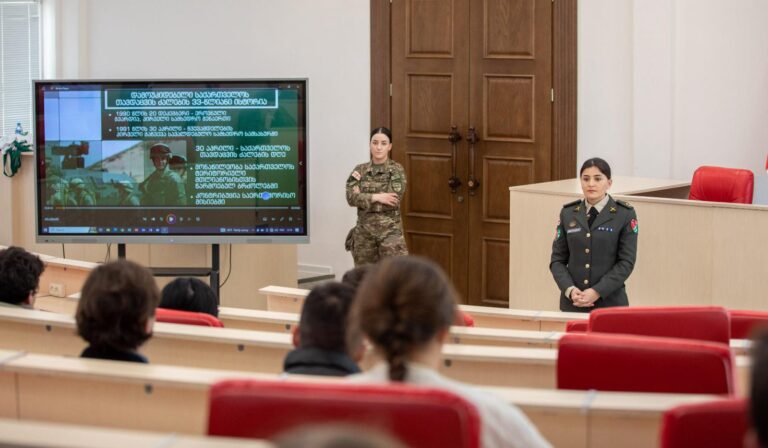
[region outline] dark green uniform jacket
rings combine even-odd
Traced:
[[[589,229],[587,222],[586,208],[583,200],[575,201],[564,205],[560,213],[560,217],[552,250],[550,269],[560,291],[560,310],[565,311],[588,312],[594,308],[616,306],[628,306],[628,300],[624,284],[634,268],[637,250],[638,226],[635,210],[628,203],[610,198]],[[575,307],[563,293],[572,285],[583,291],[592,287],[601,296],[592,307]]]

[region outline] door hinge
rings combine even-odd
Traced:
[[[554,95],[555,97],[554,89],[551,89],[550,94],[550,100],[553,104],[554,102]]]
[[[392,97],[393,91],[393,87],[391,83],[389,85],[389,96]]]

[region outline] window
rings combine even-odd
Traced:
[[[40,78],[40,0],[0,0],[0,135],[13,134],[17,123],[21,123],[25,131],[33,130],[32,105],[32,90],[31,80]]]

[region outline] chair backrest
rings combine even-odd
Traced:
[[[210,392],[208,435],[269,439],[286,430],[309,424],[338,423],[368,426],[387,432],[410,446],[480,447],[480,420],[478,412],[472,404],[448,391],[411,386],[386,384],[307,383],[248,380],[228,380],[213,385]]]
[[[458,309],[457,314],[460,315],[456,318],[457,322],[461,322],[463,326],[468,327],[473,327],[475,326],[475,322],[473,317],[469,314],[463,311],[459,310]]]
[[[736,310],[729,310],[731,325],[731,338],[736,339],[746,339],[750,338],[752,331],[758,327],[768,327],[768,312],[762,311]]]
[[[741,447],[748,428],[748,408],[746,399],[726,399],[717,401],[677,406],[665,412],[662,419],[661,440],[661,448],[680,448],[689,447],[706,448]]]
[[[691,339],[716,342],[729,344],[731,336],[729,315],[726,309],[721,307],[614,307],[595,310],[590,313],[589,326],[589,332],[616,333]]]
[[[566,389],[639,392],[722,394],[735,394],[734,362],[729,346],[723,344],[682,339],[612,334],[588,333],[584,334],[573,333],[563,335],[559,341],[557,367],[557,384],[559,389]]]
[[[689,195],[689,199],[705,201],[752,204],[755,175],[750,170],[707,166],[703,166],[696,169],[694,173]]]
[[[566,333],[572,333],[574,332],[579,333],[583,333],[588,331],[588,327],[589,323],[587,320],[579,320],[575,321],[567,321],[565,329]]]
[[[162,308],[157,308],[156,313],[156,322],[183,324],[216,327],[224,327],[223,323],[218,318],[206,313],[193,312],[170,309]]]

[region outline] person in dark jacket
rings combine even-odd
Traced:
[[[43,263],[38,256],[30,253],[20,247],[11,246],[6,249],[0,250],[0,306],[28,308],[33,308],[35,298],[39,285],[40,277],[45,268]]]
[[[586,161],[581,168],[580,177],[584,198],[564,205],[561,211],[552,248],[550,269],[560,291],[560,311],[587,312],[594,308],[629,305],[624,284],[633,270],[636,258],[639,227],[635,210],[629,203],[613,199],[607,192],[612,183],[610,166],[603,159],[593,158]]]
[[[302,310],[299,324],[293,333],[295,349],[288,354],[284,361],[284,369],[285,373],[330,376],[344,376],[361,371],[355,362],[363,356],[362,337],[351,337],[347,339],[347,322],[349,311],[356,291],[348,285],[336,282],[329,282],[314,287],[306,298]]]
[[[151,337],[154,321],[155,311],[160,301],[160,293],[151,274],[146,268],[129,261],[119,261],[102,265],[93,270],[84,284],[76,313],[77,333],[90,345],[81,353],[81,357],[147,363],[147,359],[138,352],[138,348]]]

